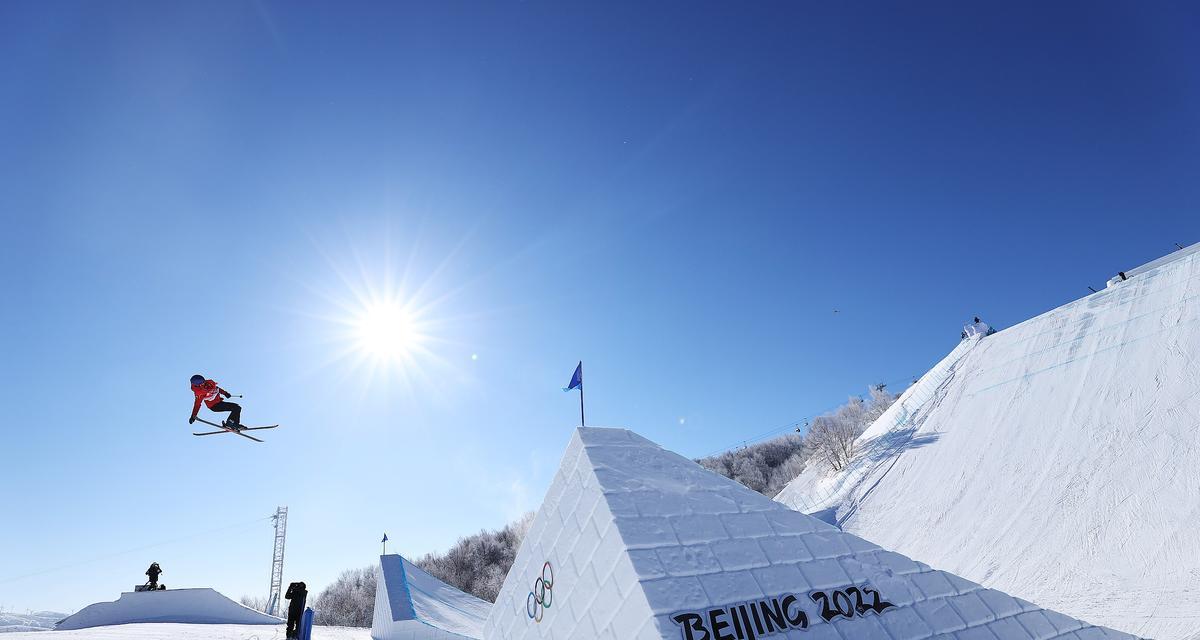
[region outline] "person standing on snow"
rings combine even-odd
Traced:
[[[222,427],[233,428],[240,427],[240,417],[241,409],[240,405],[222,400],[222,396],[227,399],[231,397],[230,393],[220,388],[214,380],[206,379],[201,373],[191,376],[191,388],[195,396],[194,404],[188,424],[194,423],[202,401],[213,412],[229,412],[229,418],[222,423]]]
[[[153,562],[145,573],[149,578],[148,584],[149,584],[151,590],[158,590],[158,578],[162,571],[158,563],[157,562]]]
[[[284,597],[289,600],[288,614],[285,632],[285,637],[289,639],[299,638],[300,627],[304,612],[308,592],[304,582],[293,582],[289,586]]]
[[[984,322],[977,316],[973,318],[973,323],[966,326],[963,330],[961,336],[964,339],[976,336],[986,336],[991,335],[997,331]]]

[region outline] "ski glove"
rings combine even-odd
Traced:
[[[231,397],[231,395],[229,392],[222,390],[221,389],[221,394],[227,399]]]
[[[190,425],[191,424],[194,424],[195,420],[196,420],[196,416],[190,416],[188,421]]]

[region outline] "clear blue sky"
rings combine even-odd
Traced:
[[[72,609],[119,594],[157,559],[170,586],[209,585],[235,597],[266,592],[271,546],[269,515],[279,503],[291,508],[286,578],[321,588],[342,569],[372,564],[386,530],[395,550],[417,556],[536,508],[577,418],[576,396],[561,393],[577,360],[585,360],[590,424],[628,427],[685,455],[703,455],[828,408],[873,382],[911,380],[955,345],[961,323],[977,313],[1002,328],[1079,297],[1114,274],[1200,239],[1197,6],[1130,3],[879,3],[298,3],[7,2],[0,6],[0,378],[6,398],[0,449],[0,607]],[[364,292],[402,299],[421,314],[422,349],[400,366],[372,367],[344,334]],[[188,377],[197,371],[244,395],[246,423],[282,422],[262,446],[230,436],[191,437]]]

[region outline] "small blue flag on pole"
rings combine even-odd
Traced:
[[[586,424],[584,416],[584,403],[583,396],[584,394],[582,376],[583,378],[582,367],[582,361],[580,361],[572,376],[568,387],[563,388],[563,392],[567,392],[576,389],[580,390],[580,402],[581,426]]]
[[[566,392],[578,388],[582,389],[582,362],[580,362],[573,374],[568,387],[564,387],[562,391]]]
[[[386,542],[388,541],[388,537],[386,533],[385,533],[382,538],[381,542]]]

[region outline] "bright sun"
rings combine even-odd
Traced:
[[[455,372],[453,363],[445,358],[445,351],[459,346],[447,337],[457,319],[446,315],[447,304],[460,290],[441,287],[436,277],[449,261],[449,256],[428,275],[413,271],[420,261],[410,255],[417,252],[417,245],[402,249],[401,253],[408,256],[406,267],[400,268],[393,264],[394,250],[384,234],[385,246],[381,250],[365,253],[357,247],[319,248],[327,260],[334,280],[312,291],[326,300],[327,306],[303,311],[323,323],[328,331],[322,341],[329,349],[327,358],[313,365],[319,367],[336,366],[348,381],[352,375],[365,397],[378,383],[393,391],[425,391],[436,387],[434,373]]]
[[[380,360],[396,362],[408,360],[421,345],[422,337],[410,312],[401,305],[394,302],[380,302],[365,307],[355,320],[354,327],[358,349],[364,355]]]

